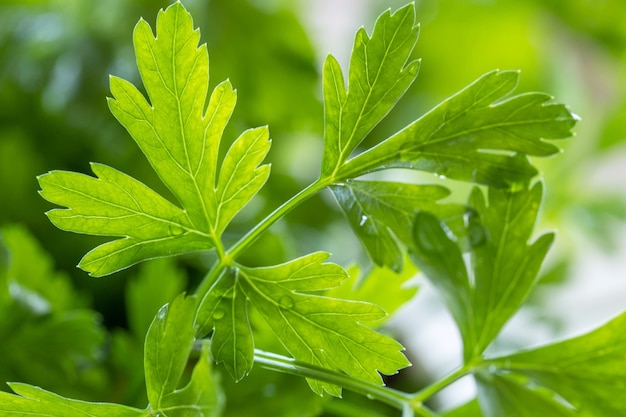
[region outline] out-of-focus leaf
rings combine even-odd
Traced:
[[[152,415],[145,411],[117,404],[101,403],[92,403],[65,398],[37,387],[25,384],[11,383],[10,386],[17,395],[0,392],[0,415],[7,416],[14,416],[69,417],[136,417],[143,416],[148,417]]]
[[[86,370],[98,363],[105,338],[98,313],[83,308],[84,300],[75,292],[66,276],[55,271],[50,258],[27,231],[18,226],[4,226],[0,232],[0,246],[2,259],[0,263],[0,341],[0,381],[19,380],[57,390],[68,390],[72,382],[80,381],[90,388],[96,388],[86,378]],[[69,390],[76,394],[81,388]]]
[[[186,276],[181,270],[177,269],[175,263],[168,258],[162,258],[145,263],[140,270],[138,275],[128,283],[125,293],[126,297],[126,306],[129,325],[131,331],[138,340],[143,340],[148,329],[155,315],[162,306],[172,301],[179,294],[184,291],[186,284]]]
[[[535,417],[539,416],[562,417],[574,417],[579,415],[571,407],[555,397],[554,393],[540,387],[533,387],[521,384],[510,376],[505,375],[477,373],[476,377],[478,384],[478,396],[484,417]]]
[[[386,313],[376,305],[357,301],[343,300],[311,294],[338,286],[346,277],[345,271],[338,265],[324,262],[328,257],[328,253],[318,252],[277,266],[257,268],[240,267],[232,273],[222,275],[200,304],[197,320],[202,335],[215,328],[214,337],[218,337],[219,343],[212,342],[214,356],[227,363],[227,368],[234,378],[240,378],[249,372],[252,365],[248,350],[253,347],[246,309],[248,301],[268,323],[280,341],[293,357],[304,362],[327,368],[344,372],[351,376],[377,384],[383,383],[379,373],[391,374],[408,365],[399,343],[366,327],[360,323],[380,320]],[[342,388],[310,379],[309,383],[315,392],[321,395],[324,391],[339,397]],[[247,327],[241,333],[234,325]]]
[[[478,401],[475,399],[456,408],[446,412],[442,414],[442,417],[483,417]]]
[[[497,335],[507,321],[522,305],[535,285],[540,267],[553,239],[553,234],[545,234],[529,244],[542,196],[541,182],[528,189],[514,192],[504,190],[490,189],[487,203],[479,189],[475,189],[470,198],[470,206],[475,208],[482,222],[486,236],[484,244],[476,246],[471,252],[471,261],[468,269],[456,239],[442,222],[429,213],[418,213],[415,226],[415,249],[411,256],[439,291],[457,323],[464,341],[464,359],[468,361],[479,356]]]
[[[600,327],[584,335],[493,360],[495,366],[521,374],[531,378],[537,383],[553,391],[575,407],[576,414],[584,417],[607,416],[617,416],[626,413],[626,407],[622,395],[626,386],[626,365],[624,359],[626,348],[626,334],[623,330],[626,325],[626,312]]]
[[[371,172],[391,168],[407,168],[432,172],[444,177],[502,188],[528,182],[537,172],[524,155],[548,156],[559,152],[559,148],[543,139],[559,139],[569,137],[577,118],[564,105],[551,103],[552,97],[542,93],[528,93],[507,97],[518,84],[519,73],[515,71],[493,71],[486,74],[402,130],[373,148],[353,158],[340,168],[335,178],[351,178]]]
[[[379,325],[392,316],[395,311],[415,296],[418,290],[417,286],[408,283],[418,272],[412,263],[407,263],[401,273],[396,273],[386,268],[374,266],[370,271],[362,271],[358,264],[347,269],[349,277],[338,287],[328,290],[324,295],[334,298],[357,300],[376,304],[383,308],[388,315],[377,325]]]
[[[464,206],[449,204],[437,204],[439,200],[449,195],[449,191],[444,187],[435,185],[423,185],[393,182],[349,180],[345,182],[332,185],[331,189],[354,231],[367,250],[370,257],[377,265],[387,267],[398,273],[402,270],[404,255],[398,242],[402,242],[405,246],[412,246],[412,227],[415,216],[419,210],[436,212],[440,218],[454,222],[455,219],[462,219],[467,210]]]

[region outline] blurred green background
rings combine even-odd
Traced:
[[[93,279],[74,267],[82,255],[102,240],[58,231],[42,214],[52,207],[38,196],[36,176],[55,168],[89,173],[89,161],[103,162],[130,174],[168,196],[136,146],[107,110],[108,77],[111,73],[139,84],[132,48],[132,28],[142,15],[153,26],[158,10],[171,2],[158,0],[3,0],[0,6],[0,220],[2,231],[0,262],[0,341],[13,340],[0,346],[0,381],[19,380],[78,397],[141,404],[141,339],[155,309],[178,292],[195,284],[211,260],[197,255],[152,266],[148,264],[102,279]],[[422,33],[414,56],[423,58],[418,80],[388,119],[372,133],[365,146],[394,132],[482,74],[495,68],[523,70],[519,91],[538,90],[552,94],[581,117],[575,138],[564,143],[565,154],[537,163],[543,169],[547,192],[542,228],[558,228],[559,238],[544,278],[546,288],[556,288],[574,277],[582,256],[624,253],[626,208],[626,2],[620,0],[474,0],[425,0],[415,2]],[[404,5],[403,1],[327,0],[183,0],[209,48],[212,87],[227,77],[239,91],[239,101],[225,138],[232,140],[245,128],[268,124],[274,142],[269,156],[273,174],[260,196],[228,232],[230,240],[317,176],[322,147],[321,65],[328,52],[335,54],[346,70],[353,34],[362,24],[369,30],[379,12]],[[268,264],[313,250],[330,250],[339,264],[365,259],[356,239],[350,233],[329,195],[324,194],[289,215],[245,255],[248,264]],[[42,345],[65,324],[72,323],[85,343],[63,343],[63,337],[42,351]],[[549,290],[533,297],[537,318],[546,315]],[[455,199],[465,200],[467,187],[446,183],[456,191]],[[435,178],[391,172],[389,176],[431,181]],[[324,407],[312,403],[309,414],[284,415],[315,415]],[[619,287],[624,270],[616,270],[612,279]],[[6,353],[28,344],[32,347],[18,355]],[[555,318],[548,322],[555,333],[563,323]],[[254,415],[242,408],[231,415]],[[159,277],[171,277],[164,289]]]

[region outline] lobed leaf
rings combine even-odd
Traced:
[[[443,218],[452,222],[456,219],[461,219],[467,210],[464,206],[449,204],[438,204],[437,201],[449,195],[449,191],[445,187],[434,185],[423,185],[393,182],[349,180],[343,183],[334,184],[330,187],[352,228],[376,265],[385,266],[399,273],[403,266],[404,254],[399,243],[412,247],[412,224],[418,211],[423,210],[436,212]]]
[[[382,321],[386,321],[393,313],[410,300],[414,298],[418,291],[418,286],[411,282],[418,272],[410,261],[400,273],[396,273],[387,268],[375,266],[368,270],[362,271],[359,265],[354,265],[347,269],[349,277],[339,286],[325,292],[326,296],[334,298],[348,299],[369,302],[380,306],[388,315]]]
[[[325,136],[325,144],[322,171],[322,176],[331,177],[369,133],[388,113],[403,95],[416,78],[419,67],[419,61],[408,62],[417,41],[419,30],[415,22],[414,4],[410,4],[393,13],[387,11],[378,18],[370,38],[362,27],[356,35],[350,62],[349,77],[349,90],[347,91],[340,66],[333,56],[329,55],[324,65],[323,74]]]
[[[517,85],[519,73],[514,71],[493,71],[484,75],[393,136],[350,160],[338,170],[336,178],[351,178],[379,170],[393,168],[406,168],[432,172],[444,177],[502,188],[528,182],[537,172],[524,155],[548,156],[559,152],[559,148],[543,139],[557,139],[569,137],[576,118],[564,105],[551,103],[552,97],[542,93],[528,93],[506,98]]]
[[[493,360],[500,367],[531,378],[535,382],[553,391],[576,408],[576,415],[584,417],[625,415],[626,405],[623,400],[623,393],[626,386],[626,366],[624,359],[626,348],[626,336],[623,330],[626,325],[626,312],[598,328],[586,334],[570,339]]]
[[[144,363],[147,393],[151,408],[157,410],[161,408],[164,398],[176,390],[188,361],[188,357],[193,345],[195,330],[193,326],[193,322],[196,305],[195,298],[180,295],[171,303],[163,306],[156,315],[147,333],[144,346]]]
[[[213,91],[206,105],[208,86],[208,56],[205,45],[198,46],[200,31],[194,30],[191,17],[179,1],[158,14],[155,36],[147,22],[140,20],[134,31],[134,43],[138,66],[149,100],[132,84],[114,76],[110,81],[113,98],[108,99],[110,110],[139,146],[160,178],[183,207],[177,207],[135,179],[104,165],[91,164],[97,178],[66,172],[54,171],[39,177],[43,198],[68,208],[49,211],[48,215],[55,225],[67,231],[122,238],[97,247],[82,259],[79,266],[94,276],[106,275],[147,259],[209,249],[222,244],[218,241],[230,221],[263,186],[269,174],[269,165],[258,166],[269,150],[268,132],[266,127],[245,131],[231,146],[218,172],[218,159],[221,137],[236,104],[236,94],[228,81],[219,84]]]
[[[496,374],[488,375],[477,372],[476,377],[478,385],[478,397],[484,417],[534,417],[539,416],[562,417],[574,417],[579,415],[568,405],[561,400],[555,397],[554,393],[540,387],[535,387],[528,385],[524,385],[510,375],[500,375]]]
[[[241,267],[235,272],[223,275],[200,304],[197,321],[202,333],[215,329],[214,336],[221,342],[216,344],[214,339],[212,346],[214,356],[219,355],[235,378],[243,377],[237,370],[249,371],[252,365],[249,349],[253,347],[249,326],[241,336],[233,324],[243,322],[248,327],[245,305],[249,302],[258,310],[281,342],[294,358],[326,368],[341,371],[360,379],[381,385],[382,380],[377,371],[390,375],[409,364],[401,352],[402,346],[394,340],[379,334],[360,323],[379,320],[386,315],[379,307],[369,303],[336,299],[311,293],[337,287],[346,277],[345,271],[337,265],[324,262],[330,255],[319,252],[276,266],[260,268]],[[341,388],[316,381],[309,381],[313,390],[320,395],[325,391],[333,395],[341,395]],[[232,306],[241,306],[235,314]],[[226,333],[229,343],[222,343]]]
[[[412,255],[415,262],[439,291],[457,323],[464,341],[464,359],[468,361],[479,356],[498,334],[504,325],[522,305],[535,285],[540,267],[553,239],[553,234],[545,234],[532,243],[528,244],[537,215],[542,194],[541,182],[528,189],[516,192],[490,188],[487,204],[480,189],[475,189],[470,198],[470,205],[475,208],[483,223],[486,239],[484,243],[473,248],[469,265],[465,263],[461,249],[454,236],[440,220],[428,213],[421,213],[417,216],[415,226],[415,245]]]

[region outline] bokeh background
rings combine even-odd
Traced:
[[[140,84],[132,48],[132,29],[141,15],[153,25],[159,9],[171,3],[160,0],[2,0],[0,8],[0,245],[0,381],[24,381],[81,398],[123,402],[142,406],[141,341],[154,311],[174,293],[193,286],[209,266],[210,257],[190,256],[174,261],[157,261],[97,280],[74,267],[82,255],[103,240],[59,231],[42,214],[52,207],[38,196],[36,176],[56,168],[88,173],[91,160],[105,163],[130,174],[168,196],[136,146],[106,108],[109,73]],[[581,117],[574,138],[563,142],[564,154],[537,161],[547,190],[539,230],[556,229],[558,234],[540,285],[529,304],[508,326],[495,348],[506,349],[539,343],[596,326],[626,308],[626,17],[626,2],[619,0],[422,0],[415,3],[422,32],[414,56],[423,58],[419,77],[393,113],[372,133],[365,146],[386,137],[490,69],[521,69],[520,91],[540,90],[550,93]],[[225,136],[232,140],[245,128],[268,124],[274,142],[269,156],[273,174],[259,197],[228,231],[230,240],[317,177],[322,149],[321,66],[328,52],[334,54],[346,70],[354,33],[362,25],[369,30],[382,10],[404,6],[404,1],[344,0],[183,0],[209,48],[212,87],[227,77],[240,92],[237,108]],[[247,264],[270,264],[314,250],[329,250],[337,263],[368,262],[329,194],[321,194],[279,223],[245,255]],[[389,328],[404,341],[415,367],[392,383],[413,390],[458,365],[460,345],[451,320],[423,279],[416,277],[420,294],[394,317]],[[283,415],[346,415],[335,406],[317,402],[305,390],[289,393],[307,406]],[[472,397],[472,383],[464,380],[438,398],[442,408],[451,407]],[[258,374],[267,395],[294,388],[284,378]],[[435,177],[395,172],[384,173],[387,178],[435,182]],[[446,181],[458,202],[466,199],[468,187]],[[251,384],[239,384],[232,400],[255,394]],[[235,416],[256,415],[243,406],[226,411]],[[79,336],[63,333],[72,326]]]

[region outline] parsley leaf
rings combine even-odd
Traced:
[[[538,183],[528,189],[516,192],[491,188],[486,202],[481,191],[476,187],[470,198],[470,205],[475,208],[484,225],[486,238],[484,244],[473,247],[469,268],[465,263],[460,246],[445,224],[429,213],[418,213],[415,225],[415,246],[411,257],[442,295],[460,330],[464,341],[464,359],[469,361],[481,354],[497,335],[503,326],[525,301],[536,282],[540,266],[553,240],[554,234],[544,234],[532,243],[528,244],[537,215],[542,194],[542,184]]]
[[[183,207],[177,207],[137,180],[105,165],[91,164],[96,178],[74,173],[54,171],[39,177],[42,196],[51,202],[68,208],[51,210],[47,213],[52,222],[63,230],[121,238],[95,248],[82,259],[79,266],[94,276],[106,275],[147,259],[221,247],[220,237],[227,225],[261,188],[269,175],[269,165],[258,166],[268,152],[270,144],[266,127],[248,130],[233,142],[223,161],[218,175],[218,155],[221,136],[235,106],[236,94],[228,81],[219,84],[212,93],[205,108],[208,86],[208,55],[204,44],[198,47],[199,31],[193,29],[191,16],[178,1],[158,14],[156,36],[144,19],[138,23],[134,32],[134,42],[139,70],[150,102],[131,83],[116,77],[111,78],[110,110],[138,144],[161,179]]]
[[[505,375],[482,373],[475,374],[478,385],[478,396],[484,417],[534,417],[539,416],[562,417],[574,417],[578,415],[572,408],[565,404],[550,391],[543,388],[524,384],[512,375]]]
[[[240,379],[250,371],[253,361],[253,348],[252,331],[247,320],[247,304],[252,305],[268,323],[277,337],[295,359],[329,369],[338,370],[357,378],[379,384],[383,382],[377,371],[387,374],[393,374],[409,364],[401,352],[402,346],[394,340],[365,327],[360,323],[379,320],[387,315],[379,306],[363,302],[336,299],[310,293],[336,287],[347,277],[345,271],[338,265],[324,262],[328,257],[328,253],[318,252],[276,266],[256,268],[239,267],[222,276],[201,302],[197,319],[201,334],[206,334],[213,329],[212,348],[215,359],[224,363],[234,378]],[[311,388],[320,395],[325,391],[332,395],[340,396],[341,387],[310,380]]]
[[[623,400],[623,388],[626,377],[626,367],[624,363],[624,351],[626,344],[626,336],[623,330],[626,325],[626,312],[598,328],[586,334],[570,339],[500,358],[490,360],[496,367],[532,378],[534,382],[552,390],[572,405],[577,411],[576,415],[587,416],[616,416],[626,414],[626,405]]]
[[[408,168],[431,172],[449,178],[504,188],[527,181],[538,173],[523,155],[548,156],[559,152],[559,148],[543,140],[569,137],[576,118],[564,105],[550,103],[551,97],[542,93],[527,93],[506,98],[517,85],[519,73],[515,71],[493,71],[486,74],[408,126],[380,144],[351,159],[337,171],[337,178],[350,178],[383,169],[396,168]]]
[[[397,240],[410,247],[413,243],[411,231],[415,216],[420,210],[437,212],[439,216],[453,222],[462,218],[468,209],[460,205],[448,204],[438,204],[437,201],[451,194],[445,187],[434,185],[423,185],[394,182],[349,180],[342,183],[335,184],[330,187],[356,235],[363,244],[372,260],[379,266],[385,266],[399,273],[403,268],[404,254]]]
[[[37,387],[19,383],[9,383],[10,387],[18,396],[0,391],[0,414],[14,416],[29,416],[56,417],[60,416],[69,417],[126,417],[151,416],[145,411],[117,404],[103,403],[92,403],[65,398]]]
[[[349,90],[347,91],[340,66],[333,56],[329,55],[325,62],[323,70],[323,86],[325,106],[325,146],[323,158],[322,175],[333,178],[334,174],[366,136],[388,113],[403,95],[416,78],[419,68],[419,61],[407,62],[417,41],[419,30],[415,23],[414,4],[409,4],[392,14],[388,10],[378,18],[371,38],[363,28],[357,32],[350,62],[349,79]]]

